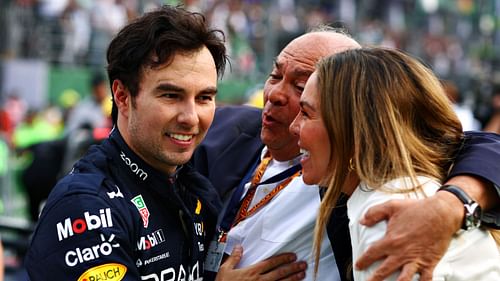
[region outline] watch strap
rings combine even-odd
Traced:
[[[449,192],[453,194],[463,203],[464,207],[464,217],[461,228],[467,230],[474,228],[480,225],[480,219],[476,222],[471,222],[471,218],[472,219],[477,208],[480,213],[480,206],[464,191],[460,187],[453,185],[444,185],[439,188],[439,191],[443,190]]]
[[[439,190],[442,190],[450,192],[456,196],[463,204],[470,204],[474,202],[474,200],[464,191],[459,187],[454,185],[444,185],[440,187]]]

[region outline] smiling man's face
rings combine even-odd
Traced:
[[[144,70],[141,75],[138,94],[133,101],[128,97],[128,102],[119,109],[123,122],[119,122],[119,128],[124,138],[131,148],[149,164],[159,170],[170,174],[174,172],[177,166],[186,163],[191,157],[194,150],[203,139],[213,120],[215,109],[215,97],[217,90],[217,74],[214,59],[206,47],[191,53],[177,53],[167,66]],[[115,96],[115,101],[120,98]]]

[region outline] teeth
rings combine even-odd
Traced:
[[[303,156],[309,156],[309,151],[306,150],[302,148],[301,147],[300,152]]]
[[[175,139],[183,141],[187,141],[191,139],[192,137],[192,135],[188,135],[174,134],[170,134],[170,138],[171,137]]]

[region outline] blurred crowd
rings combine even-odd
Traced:
[[[70,169],[71,165],[89,145],[106,137],[111,125],[109,118],[110,109],[109,88],[104,74],[106,48],[111,39],[120,28],[139,15],[163,4],[182,4],[191,10],[203,13],[212,25],[224,31],[231,61],[223,80],[242,80],[262,82],[270,70],[271,62],[277,54],[291,39],[317,25],[326,24],[345,29],[362,44],[379,45],[403,49],[420,58],[435,71],[440,78],[466,130],[482,130],[500,133],[500,0],[486,0],[482,1],[464,0],[449,1],[441,0],[310,0],[306,1],[292,0],[186,0],[182,1],[168,0],[1,0],[0,6],[0,74],[4,62],[17,59],[42,60],[52,65],[67,67],[77,66],[88,68],[92,75],[88,78],[90,93],[77,93],[70,90],[62,92],[56,104],[48,103],[42,108],[31,108],[26,95],[4,92],[0,75],[0,183],[1,188],[0,215],[13,215],[8,212],[12,205],[9,187],[19,186],[27,196],[27,218],[34,221],[40,206],[56,180]],[[256,82],[254,86],[242,93],[242,101],[261,107],[261,85]]]
[[[231,65],[224,79],[241,79],[261,81],[269,70],[269,62],[290,39],[318,24],[329,24],[346,28],[360,43],[390,46],[403,49],[419,57],[433,68],[440,77],[453,82],[459,91],[460,101],[472,109],[483,127],[493,113],[491,101],[500,82],[500,22],[500,0],[486,0],[482,1],[464,0],[449,1],[441,0],[338,0],[334,1],[316,0],[232,0],[226,1],[214,0],[5,0],[0,3],[0,39],[0,57],[4,59],[17,58],[44,59],[52,64],[66,66],[76,65],[102,69],[105,64],[105,50],[110,40],[120,27],[137,16],[162,4],[181,4],[192,10],[204,13],[212,25],[225,32],[231,57]]]

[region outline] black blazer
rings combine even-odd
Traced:
[[[199,172],[210,180],[218,192],[222,199],[228,198],[234,188],[240,184],[240,182],[260,156],[263,145],[260,139],[261,123],[261,110],[257,108],[248,106],[223,106],[216,109],[214,120],[204,140],[195,151],[191,161]]]

